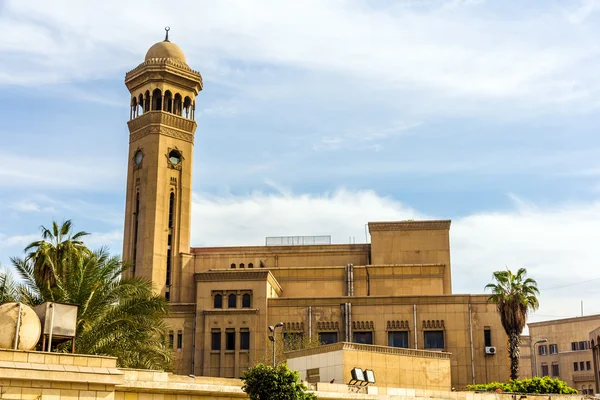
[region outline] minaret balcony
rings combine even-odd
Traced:
[[[166,126],[193,134],[195,132],[197,125],[195,121],[181,116],[164,111],[148,111],[127,122],[131,134],[145,127],[152,125],[161,125]]]

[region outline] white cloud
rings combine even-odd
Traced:
[[[25,213],[39,212],[44,213],[50,213],[55,211],[54,207],[49,207],[43,206],[33,201],[27,200],[20,201],[14,202],[8,205],[8,208],[14,211]]]
[[[563,107],[567,104],[577,105],[573,110],[596,108],[599,86],[596,76],[600,51],[597,46],[598,29],[590,17],[593,6],[574,7],[571,11],[586,29],[575,29],[562,8],[543,7],[539,12],[522,13],[508,8],[502,12],[490,12],[485,4],[472,1],[433,2],[424,8],[417,2],[377,9],[357,0],[325,2],[315,0],[294,3],[266,0],[249,3],[241,1],[184,1],[175,8],[164,2],[119,1],[115,0],[83,5],[75,1],[61,1],[58,5],[39,0],[26,2],[14,0],[6,2],[1,20],[11,39],[0,44],[0,52],[12,55],[0,68],[0,83],[36,84],[40,82],[84,80],[123,71],[140,61],[144,51],[162,36],[160,30],[167,20],[172,27],[172,39],[185,49],[190,63],[211,78],[228,81],[234,86],[259,95],[269,91],[269,82],[278,86],[281,70],[327,72],[340,76],[345,88],[367,84],[388,90],[386,99],[395,98],[405,107],[442,110],[479,107],[481,99],[515,101],[525,107]],[[298,96],[302,88],[292,91],[286,85],[287,96]],[[397,98],[413,92],[409,99]],[[198,15],[206,16],[199,24]]]
[[[493,271],[508,268],[515,270],[523,266],[537,280],[541,289],[554,287],[600,277],[593,266],[600,255],[600,248],[597,244],[600,233],[600,202],[568,204],[557,207],[542,207],[520,200],[513,196],[514,207],[506,211],[480,213],[454,218],[451,229],[453,285],[454,293],[483,293],[485,285],[490,282]],[[380,196],[373,191],[352,191],[343,189],[319,195],[300,195],[284,189],[273,195],[257,192],[244,196],[219,197],[204,195],[194,196],[192,245],[199,246],[263,245],[266,236],[317,235],[331,235],[334,243],[348,243],[351,237],[358,243],[365,242],[365,224],[370,221],[441,218],[446,217],[426,215],[398,201]],[[594,282],[546,291],[542,290],[540,309],[531,320],[549,319],[553,316],[578,316],[581,299],[586,303],[586,313],[600,313],[600,307],[596,300],[598,293]]]
[[[0,187],[11,187],[68,188],[100,190],[112,187],[120,181],[123,164],[120,159],[113,162],[107,162],[108,157],[74,157],[67,160],[45,157],[16,156],[12,154],[0,152]]]

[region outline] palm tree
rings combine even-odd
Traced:
[[[75,257],[81,253],[89,253],[89,249],[85,245],[80,239],[90,234],[83,232],[72,233],[72,224],[71,220],[67,220],[60,225],[54,220],[50,229],[41,225],[42,240],[33,242],[27,246],[23,251],[27,254],[25,260],[27,261],[32,260],[35,272],[36,286],[40,288],[41,292],[47,295],[56,284],[57,274],[65,279],[65,269],[62,267],[69,257]]]
[[[538,298],[539,292],[537,286],[537,282],[533,279],[525,277],[527,273],[526,269],[520,268],[515,275],[510,270],[502,271],[497,271],[493,273],[493,278],[495,282],[486,285],[485,289],[491,289],[492,293],[488,301],[496,304],[503,328],[508,336],[508,346],[510,361],[510,378],[514,380],[518,379],[520,351],[519,353],[520,336],[526,323],[528,312],[537,310],[539,306]]]
[[[19,291],[18,286],[9,270],[0,271],[0,304],[17,301],[19,297]]]
[[[46,287],[36,286],[42,280],[36,275],[39,270],[35,268],[34,260],[13,259],[13,264],[19,272],[29,290],[22,297],[24,302],[34,305],[44,301],[51,301],[78,304],[76,349],[77,353],[116,356],[120,367],[169,370],[171,366],[171,353],[164,340],[168,330],[163,319],[168,315],[169,305],[165,298],[153,293],[151,282],[140,278],[129,278],[121,279],[121,275],[128,267],[123,265],[118,257],[109,255],[105,248],[95,252],[81,251],[75,256],[71,255],[65,258],[63,267],[64,275],[55,275],[55,283],[47,298],[45,294]],[[70,343],[63,345],[62,350],[70,351]]]

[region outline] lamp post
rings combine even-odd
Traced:
[[[545,338],[544,338],[535,342],[533,346],[534,368],[535,366],[535,375],[537,378],[538,374],[537,357],[536,346],[540,343],[545,343],[549,341]]]
[[[283,327],[283,322],[280,322],[273,326],[269,326],[269,330],[271,333],[270,337],[269,335],[269,341],[270,339],[273,343],[273,369],[276,365],[276,329],[280,327]]]

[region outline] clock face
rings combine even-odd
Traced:
[[[169,160],[173,165],[177,165],[181,162],[182,158],[181,153],[177,150],[171,150],[168,155]]]
[[[134,157],[134,161],[136,165],[140,165],[143,159],[143,155],[144,156],[141,150],[139,150],[135,153]]]

